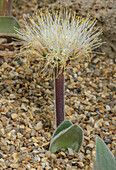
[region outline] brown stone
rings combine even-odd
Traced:
[[[10,164],[10,167],[13,168],[18,168],[19,166],[19,164]]]

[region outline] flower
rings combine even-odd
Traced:
[[[91,20],[89,14],[87,18],[83,18],[79,16],[76,15],[76,12],[72,12],[61,8],[60,11],[52,11],[52,13],[49,12],[48,9],[43,14],[42,10],[39,10],[38,15],[36,12],[36,17],[37,21],[35,21],[30,17],[29,16],[30,25],[25,19],[25,29],[21,30],[17,29],[16,28],[17,34],[23,43],[23,46],[21,50],[21,53],[26,52],[30,55],[34,55],[34,54],[40,58],[40,60],[46,60],[46,64],[45,68],[47,68],[49,64],[50,65],[54,68],[60,66],[61,71],[66,68],[67,62],[72,60],[77,59],[77,61],[81,60],[84,57],[88,58],[90,57],[92,53],[96,53],[94,50],[102,44],[102,40],[98,38],[102,31],[101,29],[95,27],[96,23],[96,22],[95,18],[93,21]],[[28,60],[30,60],[29,57]]]

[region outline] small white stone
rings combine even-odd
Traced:
[[[21,106],[21,110],[22,109],[26,111],[28,110],[24,104],[24,102]]]
[[[73,155],[73,150],[70,148],[68,148],[69,155]]]
[[[40,157],[38,155],[34,157],[34,160],[40,162]]]
[[[111,109],[109,105],[106,105],[106,110],[110,111]]]
[[[110,126],[109,122],[105,122],[104,121],[105,125]]]
[[[13,99],[17,98],[16,97],[14,94],[10,94],[10,98]]]
[[[95,123],[94,127],[97,129],[98,127],[99,129],[99,127],[98,123]]]
[[[79,167],[81,168],[85,167],[84,166],[83,162],[78,162]]]
[[[87,145],[87,147],[93,149],[94,145],[91,143]]]
[[[41,121],[40,122],[39,121],[35,127],[35,131],[36,129],[37,131],[42,129],[43,125]]]
[[[91,116],[90,119],[93,124],[95,121]]]
[[[46,91],[46,94],[50,95],[51,93],[51,92],[48,88]]]

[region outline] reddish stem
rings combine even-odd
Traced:
[[[55,68],[55,104],[56,108],[55,106],[56,118],[56,126],[59,126],[60,125],[62,121],[64,121],[65,116],[64,109],[64,73],[63,75],[64,71],[62,71],[59,75],[59,72],[58,74],[59,70],[57,72],[57,68]]]

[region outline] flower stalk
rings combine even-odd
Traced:
[[[57,71],[58,73],[60,69],[55,68],[55,108],[56,122],[56,126],[58,126],[62,123],[60,122],[63,122],[65,117],[64,106],[64,71],[62,71],[62,72],[58,74]]]

